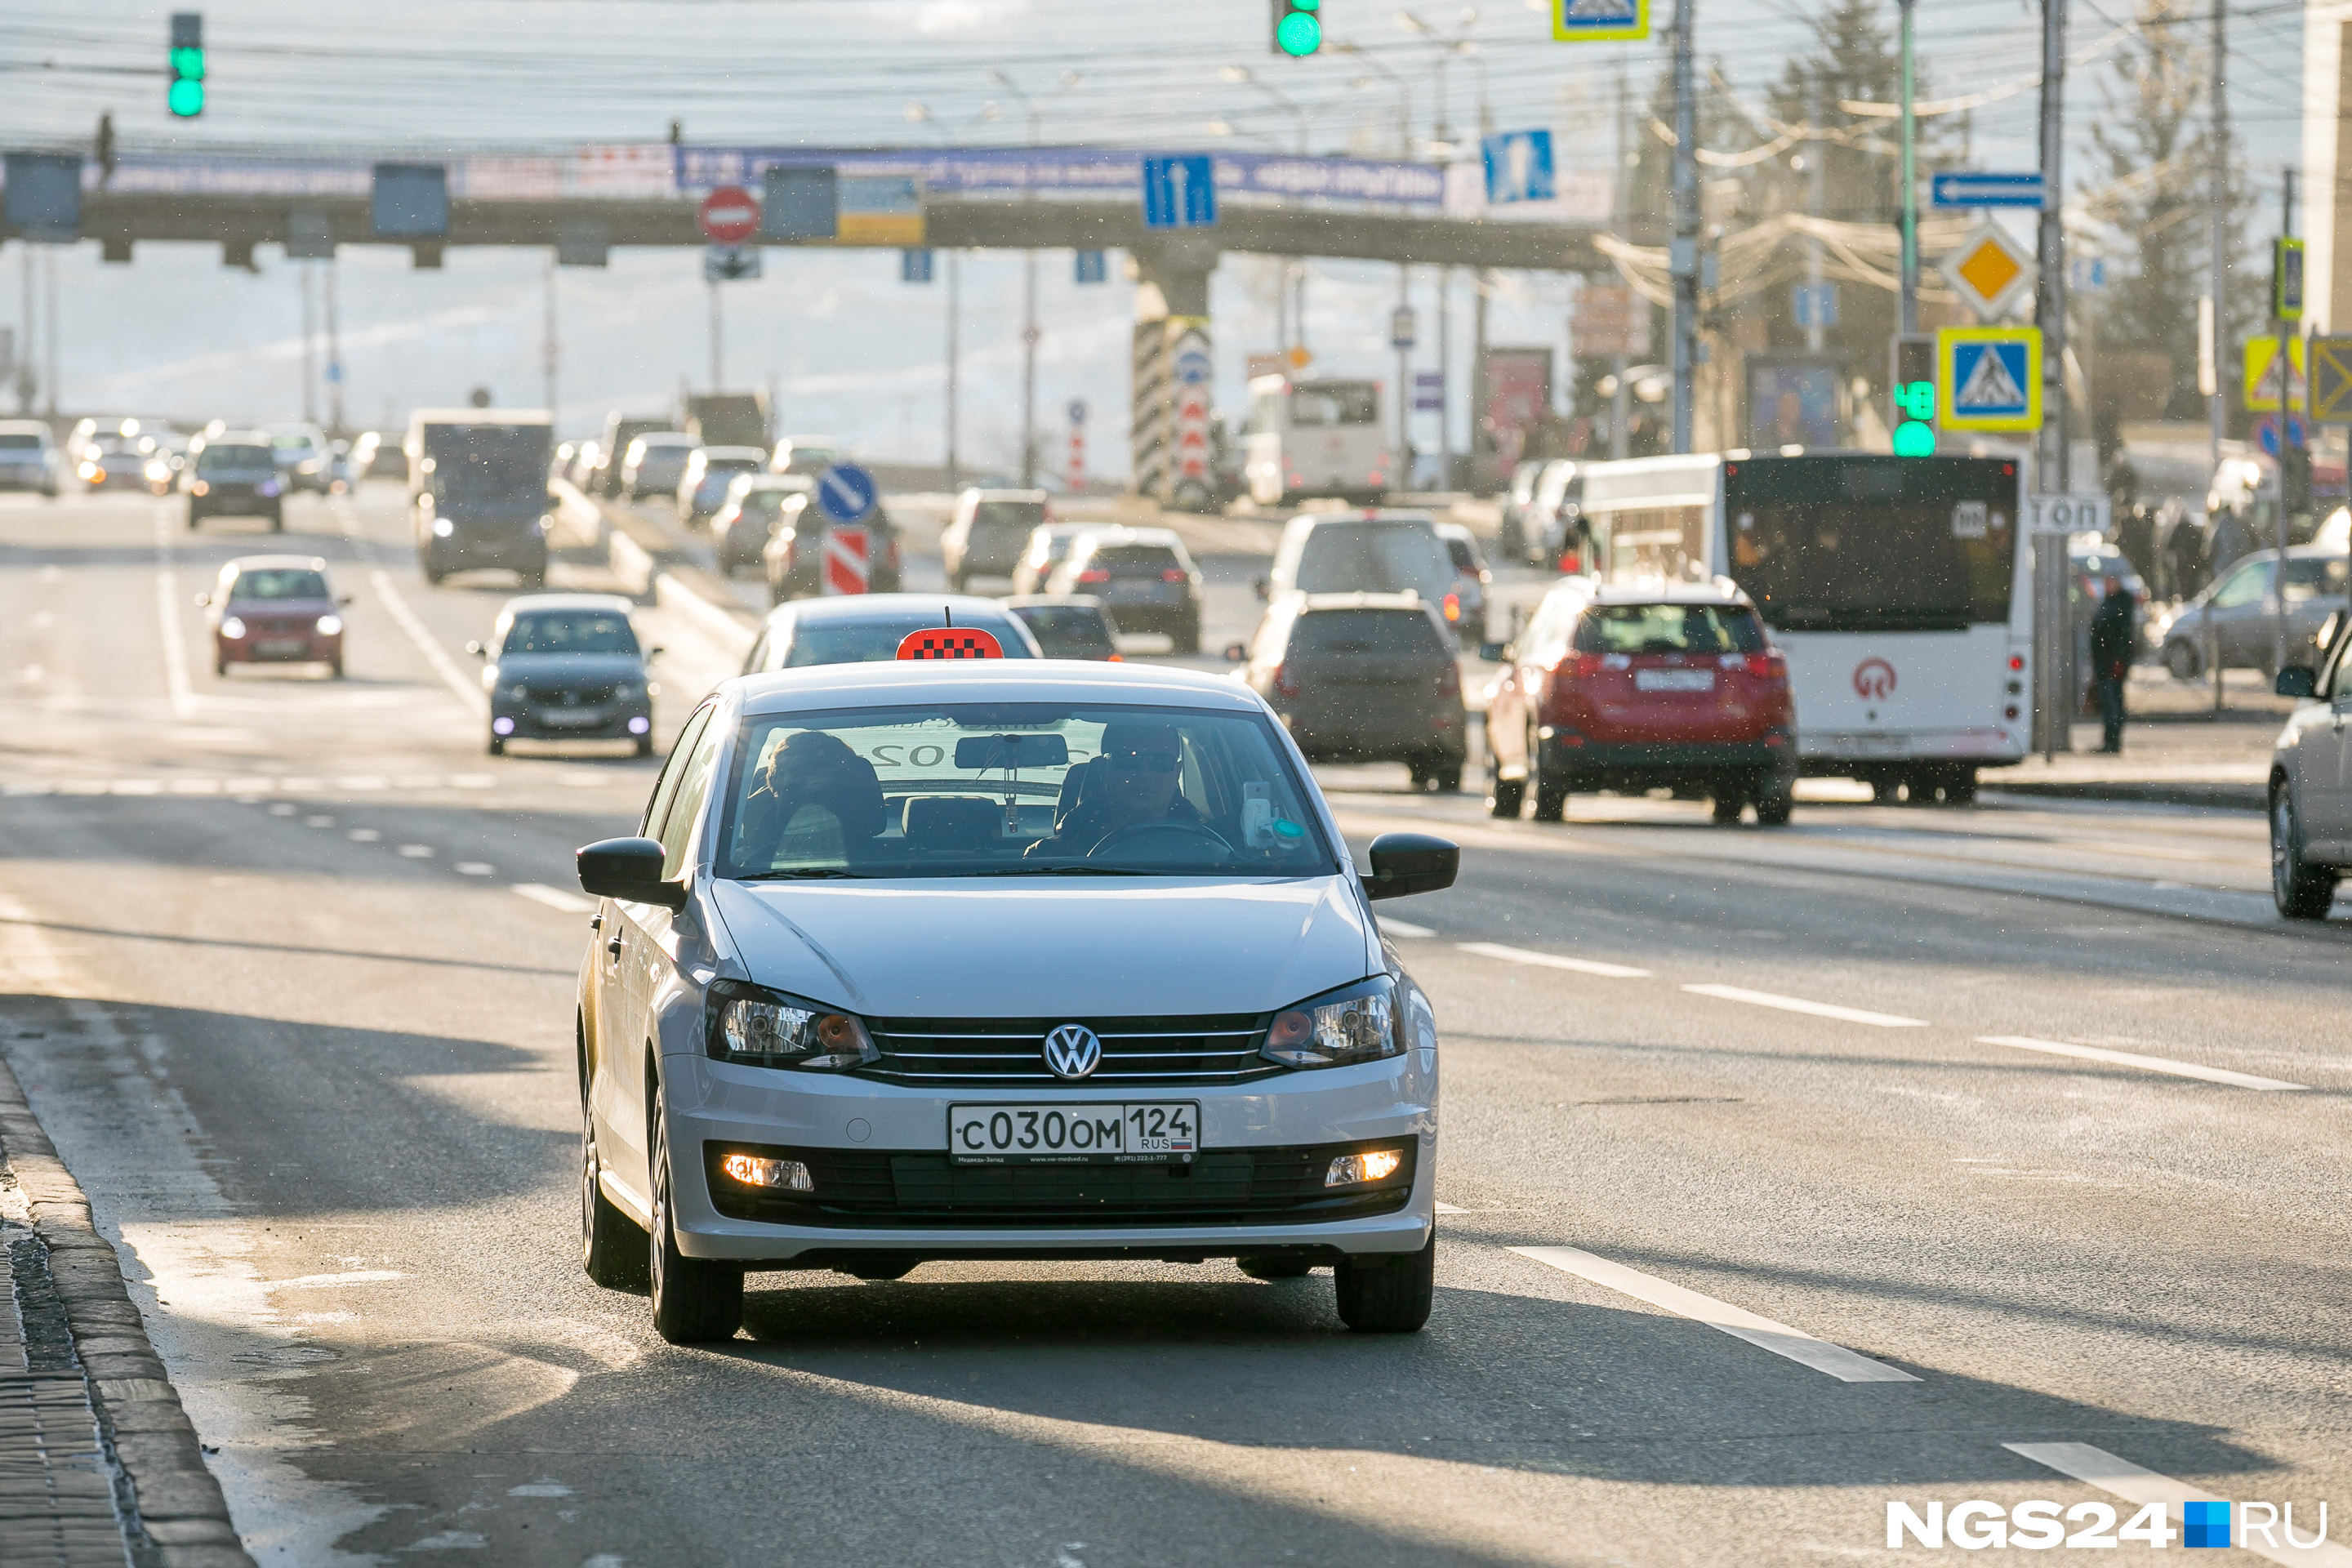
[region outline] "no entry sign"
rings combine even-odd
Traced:
[[[761,207],[756,198],[740,186],[727,185],[712,190],[698,205],[698,219],[702,234],[714,244],[733,246],[751,237],[761,224]]]

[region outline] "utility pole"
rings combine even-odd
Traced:
[[[1622,238],[1629,231],[1631,168],[1634,144],[1626,72],[1621,59],[1616,71],[1617,165],[1613,188],[1614,228]],[[1628,384],[1629,356],[1621,350],[1612,359],[1612,436],[1611,453],[1612,459],[1624,460],[1630,454],[1631,391]],[[1648,302],[1636,296],[1633,309],[1644,312],[1642,318],[1646,325]]]
[[[2224,373],[2228,325],[2226,312],[2227,251],[2228,124],[2226,97],[2226,0],[2211,0],[2210,160],[2209,171],[2211,356],[2216,374],[2209,404],[2209,467],[2217,468],[2227,428],[2226,376]],[[2216,667],[2217,707],[2220,691],[2218,659]]]
[[[1901,190],[1900,194],[1901,234],[1899,331],[1906,335],[1917,332],[1916,301],[1919,276],[1916,153],[1916,82],[1914,29],[1915,0],[1900,0]]]
[[[1036,432],[1034,415],[1036,367],[1036,349],[1041,334],[1036,321],[1036,255],[1034,249],[1024,251],[1024,310],[1021,472],[1023,489],[1032,488],[1035,485]]]
[[[947,365],[945,437],[946,489],[955,491],[959,476],[958,434],[959,399],[959,356],[960,250],[949,248],[947,260],[946,362]]]
[[[1672,186],[1675,227],[1670,247],[1670,268],[1674,290],[1673,399],[1673,451],[1688,454],[1692,447],[1699,281],[1698,248],[1700,219],[1695,154],[1696,135],[1694,78],[1694,24],[1696,0],[1677,0],[1673,52],[1676,141],[1673,151]]]
[[[558,334],[558,287],[559,270],[554,254],[551,250],[546,258],[544,283],[544,311],[542,349],[543,400],[552,420],[558,420],[559,339]]]
[[[2280,317],[2272,324],[2278,340],[2281,396],[2279,448],[2280,503],[2275,510],[2275,562],[2271,599],[2274,613],[2274,670],[2285,668],[2288,656],[2288,615],[2285,594],[2285,571],[2290,538],[2290,510],[2299,498],[2307,508],[2310,487],[2307,452],[2299,454],[2291,443],[2289,427],[2294,418],[2294,404],[2290,395],[2293,374],[2292,349],[2301,331],[2300,325]],[[2282,239],[2294,237],[2296,170],[2291,166],[2283,169]],[[2282,290],[2275,276],[2273,280],[2273,310],[2283,309]],[[2291,471],[2298,476],[2297,483],[2288,482]],[[2274,247],[2274,268],[2281,262]]]
[[[1437,408],[1441,469],[1440,490],[1454,489],[1454,465],[1450,423],[1451,348],[1450,327],[1450,301],[1454,268],[1448,266],[1440,268],[1437,306],[1439,395]]]
[[[2063,163],[2065,0],[2042,0],[2043,24],[2041,120],[2041,151],[2044,201],[2040,222],[2037,317],[2042,338],[2043,414],[2037,484],[2046,494],[2072,492],[2066,392],[2066,254],[2064,235]]]
[[[58,255],[60,246],[43,246],[44,266],[47,294],[47,326],[46,343],[48,360],[48,374],[46,393],[47,413],[53,416],[58,412],[59,384],[61,380],[57,271]]]
[[[344,372],[340,354],[338,280],[337,262],[331,255],[324,268],[326,342],[331,423],[331,434],[341,435],[345,430],[343,389]]]
[[[33,411],[37,377],[34,368],[36,338],[34,255],[36,247],[27,241],[17,246],[17,254],[22,274],[21,329],[17,346],[15,382],[20,416],[29,416]]]
[[[1401,342],[1396,344],[1397,364],[1397,456],[1391,468],[1391,476],[1398,489],[1409,487],[1412,458],[1409,424],[1412,399],[1410,393],[1410,346]],[[1410,268],[1400,263],[1398,309],[1401,314],[1410,310]]]
[[[318,377],[315,362],[316,316],[313,266],[308,260],[298,264],[302,324],[301,374],[302,377],[301,403],[304,423],[315,425],[317,417],[315,389]]]
[[[710,389],[714,394],[723,387],[721,286],[715,277],[707,283],[709,301],[709,334]]]
[[[1821,73],[1817,70],[1809,73],[1808,126],[1817,133],[1806,147],[1809,216],[1817,221],[1823,217],[1826,195],[1825,141],[1817,135],[1822,121],[1822,100]],[[1808,353],[1822,353],[1825,348],[1825,329],[1821,310],[1824,279],[1824,246],[1818,233],[1809,237],[1807,278],[1812,314],[1805,331]]]

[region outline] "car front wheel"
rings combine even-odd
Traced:
[[[2302,836],[2291,786],[2282,782],[2273,791],[2271,804],[2271,850],[2274,903],[2283,917],[2297,920],[2326,920],[2340,877],[2334,868],[2314,866],[2304,860]]]
[[[2182,640],[2170,643],[2164,650],[2163,661],[2168,672],[2177,679],[2186,682],[2197,679],[2202,672],[2203,660],[2200,650],[2190,642]]]
[[[667,1142],[665,1100],[658,1087],[653,1096],[653,1223],[650,1245],[651,1290],[656,1331],[664,1341],[677,1345],[730,1340],[740,1327],[743,1312],[743,1270],[725,1264],[687,1257],[677,1249],[672,1221],[672,1163]]]
[[[1350,1331],[1360,1333],[1415,1333],[1424,1326],[1432,1310],[1436,1238],[1433,1226],[1428,1243],[1416,1253],[1391,1255],[1353,1255],[1342,1258],[1335,1270],[1336,1299],[1339,1313]]]

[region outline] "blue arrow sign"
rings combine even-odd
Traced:
[[[860,523],[875,510],[879,489],[872,476],[861,468],[845,461],[830,467],[817,483],[818,507],[831,521],[845,525]]]
[[[1147,156],[1140,161],[1145,227],[1150,228],[1211,226],[1217,223],[1213,157],[1206,153],[1166,156]]]
[[[2043,177],[2040,173],[2007,174],[1935,174],[1931,186],[1931,204],[1937,208],[2009,207],[2040,210],[2046,205]]]
[[[1549,129],[1539,129],[1486,137],[1482,143],[1487,200],[1492,205],[1552,200],[1555,193],[1552,137]]]

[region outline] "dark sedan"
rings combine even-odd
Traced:
[[[187,526],[193,531],[208,516],[251,515],[268,518],[272,531],[283,531],[285,487],[274,451],[266,437],[251,433],[226,433],[192,443],[191,458],[181,472],[179,489],[187,498]]]
[[[468,651],[487,660],[482,679],[491,700],[488,752],[502,755],[509,740],[621,740],[632,742],[637,756],[652,754],[651,698],[657,692],[645,664],[661,649],[643,650],[629,620],[630,600],[612,595],[550,594],[520,596],[506,603],[488,643],[468,643]]]
[[[1122,659],[1117,647],[1118,628],[1101,600],[1088,595],[1017,595],[1002,602],[1029,628],[1046,658],[1116,662]]]
[[[761,555],[772,605],[824,593],[822,574],[829,522],[810,495],[794,493],[783,499]],[[898,531],[886,512],[877,506],[862,525],[866,539],[867,588],[873,594],[896,594],[902,584],[901,548]]]

